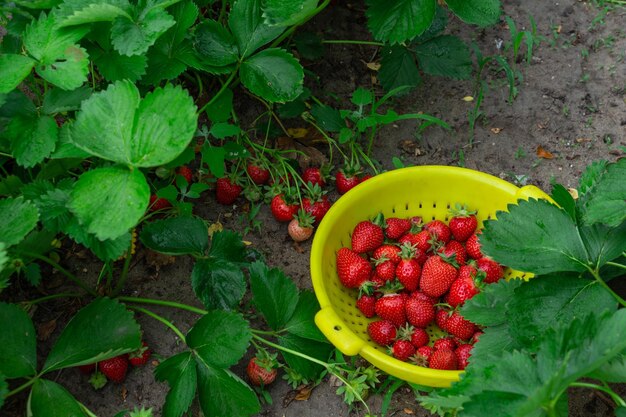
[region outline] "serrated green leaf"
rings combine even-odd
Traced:
[[[7,247],[17,244],[25,238],[28,233],[34,229],[37,224],[39,217],[39,213],[36,206],[29,201],[24,201],[22,196],[15,198],[8,198],[0,200],[0,241],[4,242]]]
[[[0,56],[0,73],[3,74],[0,80],[0,93],[8,93],[17,87],[22,81],[25,78],[29,75],[36,62],[32,59],[26,56],[13,54],[4,54]]]
[[[246,249],[241,237],[238,233],[228,230],[218,232],[214,233],[211,242],[211,247],[209,252],[209,256],[214,258],[223,260],[234,263],[241,263],[246,261]]]
[[[93,363],[136,350],[141,347],[141,335],[139,326],[135,321],[132,313],[122,304],[117,301],[105,297],[97,299],[82,309],[70,320],[53,346],[43,367],[43,372],[48,372],[59,369]]]
[[[422,81],[413,55],[405,46],[396,45],[383,47],[381,65],[378,75],[380,81],[385,90],[389,91],[402,86],[417,87]]]
[[[610,383],[612,382],[617,383],[623,383],[626,379],[626,356],[621,355],[601,367],[590,374],[590,378],[598,379]]]
[[[229,123],[214,123],[211,127],[209,134],[218,139],[223,139],[229,137],[233,137],[238,135],[242,132],[238,125],[233,125]]]
[[[319,311],[320,307],[316,297],[314,293],[305,289],[304,291],[300,292],[297,305],[291,317],[284,327],[284,329],[290,333],[306,339],[309,339],[325,343],[328,341],[315,324],[314,319],[315,314]]]
[[[234,141],[225,142],[223,147],[226,153],[225,157],[229,159],[244,159],[252,157],[250,153],[246,148],[240,144]]]
[[[225,89],[218,98],[217,98],[206,108],[205,113],[211,122],[215,123],[219,123],[228,121],[232,116],[231,112],[233,108],[233,93],[231,89]]]
[[[418,37],[414,39],[414,42],[421,43],[429,40],[434,37],[439,35],[444,31],[448,24],[448,11],[443,7],[438,4],[436,9],[435,16],[431,24],[427,30],[422,34]]]
[[[608,310],[614,312],[617,308],[617,303],[611,294],[596,281],[576,277],[572,274],[558,274],[536,277],[530,280],[515,290],[515,294],[507,306],[506,319],[512,329],[512,336],[524,346],[532,346],[549,329],[555,326],[569,324],[573,317],[584,317],[591,314],[598,314]]]
[[[300,56],[305,59],[310,60],[315,60],[319,59],[323,56],[324,52],[324,47],[322,43],[322,39],[314,33],[310,32],[299,32],[294,36],[293,40]]]
[[[170,255],[195,254],[203,254],[208,249],[209,243],[207,227],[203,220],[196,217],[173,217],[144,224],[140,237],[141,242],[148,248],[158,252]]]
[[[296,2],[289,0],[265,0],[263,3],[263,16],[269,25],[284,26],[291,26],[297,24],[302,20],[308,17],[317,7],[318,0],[305,0]]]
[[[127,79],[134,82],[142,78],[146,71],[148,63],[148,57],[144,55],[136,55],[130,56],[122,55],[114,50],[110,50],[104,52],[92,60],[97,67],[99,71],[106,80],[110,82]]]
[[[515,349],[521,348],[517,341],[513,339],[509,325],[505,323],[497,325],[486,327],[482,330],[483,334],[479,336],[481,337],[472,350],[472,359],[470,365],[475,364],[482,364],[482,366],[486,366],[494,361],[499,360],[503,352],[509,352]]]
[[[24,31],[24,45],[29,53],[43,65],[50,65],[65,55],[66,50],[71,47],[76,47],[76,44],[90,29],[85,27],[69,28],[60,28],[55,16],[41,13],[39,19],[32,22]]]
[[[36,334],[34,326],[30,318],[27,313],[16,305],[5,303],[0,303],[0,322],[5,323],[4,329],[0,334],[0,373],[10,379],[30,376],[35,374],[37,365],[36,342]]]
[[[41,77],[60,88],[66,90],[73,90],[81,86],[87,80],[87,76],[89,72],[89,60],[86,50],[74,44],[66,49],[56,62],[50,64],[36,65],[35,70]]]
[[[131,8],[129,3],[125,0],[110,0],[100,1],[96,3],[91,0],[87,2],[81,0],[76,2],[64,1],[56,15],[60,23],[59,27],[64,27],[106,21],[111,21],[120,16],[126,17],[128,19],[132,18],[129,13]]]
[[[18,176],[14,175],[10,175],[0,180],[0,196],[17,196],[20,194],[20,190],[24,184]]]
[[[31,285],[36,287],[40,284],[42,276],[41,275],[41,269],[39,265],[35,263],[31,263],[22,268],[23,275],[26,281]]]
[[[122,55],[141,55],[146,53],[150,46],[154,44],[159,37],[175,24],[174,18],[161,8],[150,8],[139,13],[138,20],[132,20],[122,16],[117,17],[113,22],[111,29],[111,39],[113,47]]]
[[[597,223],[602,223],[611,226],[617,226],[626,220],[626,185],[624,181],[626,177],[626,159],[621,159],[614,163],[606,165],[606,170],[597,180],[594,186],[587,192],[582,200],[582,219],[584,223],[589,225]]]
[[[585,171],[583,171],[579,180],[579,191],[581,196],[587,193],[590,189],[594,187],[597,182],[605,172],[607,167],[608,161],[604,160],[599,160],[593,162],[586,167]]]
[[[278,268],[269,268],[262,262],[254,262],[249,266],[250,285],[254,303],[258,311],[262,314],[270,328],[277,330],[281,329],[290,319],[294,312],[299,299],[298,290],[294,282],[290,279]]]
[[[323,343],[309,339],[306,339],[291,333],[286,333],[278,337],[278,343],[284,347],[304,354],[325,362],[328,361],[331,352],[334,348],[328,343]],[[315,363],[298,356],[290,354],[285,352],[281,352],[282,355],[289,367],[295,370],[305,378],[311,380],[315,380],[324,369],[321,365]]]
[[[100,240],[115,239],[121,236],[137,224],[147,209],[150,195],[150,189],[143,174],[138,170],[131,171],[124,167],[118,166],[99,168],[83,173],[75,184],[68,206],[88,233],[96,235]]]
[[[238,362],[248,349],[252,335],[249,324],[241,314],[219,310],[214,310],[209,312],[197,321],[187,335],[186,340],[187,344],[194,352],[201,361],[209,366],[217,368],[228,368]]]
[[[455,36],[451,35],[442,35],[433,38],[426,42],[415,46],[414,49],[421,69],[428,74],[448,77],[458,79],[466,79],[470,77],[472,72],[472,63],[470,53],[468,48],[462,40]]]
[[[258,49],[275,39],[283,32],[284,28],[279,26],[271,26],[266,23],[262,17],[261,4],[262,0],[237,0],[233,2],[229,16],[228,25],[236,40],[239,48],[239,56],[244,58],[252,54]]]
[[[577,222],[576,215],[576,205],[575,201],[571,195],[563,185],[559,184],[554,184],[552,192],[551,197],[559,207],[563,208],[570,216],[574,222]]]
[[[72,395],[72,394],[63,387],[55,382],[44,379],[39,379],[34,385],[28,399],[27,408],[27,415],[39,417],[87,417],[87,415],[83,410],[78,402]]]
[[[212,20],[206,20],[198,25],[195,30],[194,47],[202,57],[212,64],[218,66],[223,66],[235,63],[238,61],[239,56],[237,44],[235,39],[226,28],[216,21]]]
[[[76,146],[83,150],[101,158],[134,166],[147,167],[163,165],[179,156],[192,140],[197,124],[197,118],[192,98],[182,89],[169,84],[164,88],[157,88],[140,101],[138,88],[128,81],[118,81],[108,87],[105,91],[94,94],[84,102],[71,131],[71,136]],[[169,111],[173,107],[177,111]]]
[[[400,0],[392,3],[382,0],[367,0],[368,10],[367,8],[368,26],[375,39],[393,44],[404,42],[413,38],[421,34],[428,29],[432,22],[435,15],[437,5],[435,0]]]
[[[621,255],[626,247],[626,221],[617,227],[609,227],[602,224],[595,224],[592,226],[585,226],[580,228],[580,234],[589,255],[591,261],[595,266],[600,267],[606,264],[606,262],[614,260]]]
[[[155,370],[155,378],[160,381],[167,381],[170,387],[170,389],[166,397],[162,412],[163,417],[181,417],[189,408],[196,394],[197,378],[196,365],[192,352],[184,352],[179,354],[172,356],[161,362]]]
[[[226,260],[209,258],[198,260],[194,266],[192,273],[192,287],[196,295],[207,309],[217,309],[217,308],[229,310],[236,308],[241,301],[246,290],[246,284],[244,274],[238,266]]]
[[[466,23],[475,24],[483,27],[497,23],[501,13],[501,9],[500,0],[446,0],[446,3],[450,10]]]
[[[370,104],[373,102],[373,96],[372,92],[363,88],[359,87],[353,93],[351,98],[351,102],[357,106],[362,106]]]
[[[464,303],[460,310],[463,316],[474,323],[483,326],[493,326],[501,324],[506,321],[506,315],[507,307],[514,295],[514,291],[524,284],[522,280],[515,279],[510,281],[501,280],[493,284],[487,285],[476,295]]]
[[[585,265],[588,261],[587,254],[574,222],[565,211],[544,200],[531,199],[527,201],[521,199],[517,205],[510,204],[508,208],[509,212],[497,212],[497,220],[489,220],[485,222],[485,228],[479,239],[483,252],[503,264],[518,270],[541,274],[559,271],[582,271],[586,269]]]
[[[76,218],[71,216],[67,224],[63,224],[63,231],[69,235],[73,240],[91,250],[91,252],[101,260],[106,262],[107,261],[117,260],[127,252],[131,244],[131,233],[127,232],[114,239],[100,240],[93,234],[88,233],[83,226],[81,226]]]
[[[205,143],[202,148],[202,164],[206,163],[208,166],[210,171],[215,177],[220,178],[225,175],[225,171],[224,164],[226,152],[223,147],[217,147],[211,146],[207,143]]]
[[[33,167],[50,155],[55,148],[58,137],[58,128],[54,119],[50,116],[32,117],[17,116],[9,124],[6,131],[6,135],[11,141],[11,149],[17,163],[21,166],[28,168]]]
[[[197,359],[199,404],[204,415],[209,416],[252,416],[260,411],[260,405],[257,397],[255,393],[249,386],[233,373],[228,370],[210,367]]]
[[[299,62],[290,54],[283,49],[271,48],[262,51],[248,58],[241,64],[240,73],[240,77],[243,85],[253,93],[266,100],[273,102],[285,102],[293,100],[299,96],[302,92],[304,74],[303,69]]]
[[[4,242],[0,242],[0,274],[4,269],[7,264],[8,264],[9,260],[10,259],[6,250],[7,248],[5,243]],[[0,284],[0,289],[5,287],[1,286]]]
[[[338,110],[326,105],[322,105],[316,104],[311,108],[311,114],[314,118],[317,123],[326,131],[331,132],[339,132],[341,129],[346,128],[346,123]]]
[[[92,93],[91,88],[85,86],[85,87],[78,88],[70,91],[65,91],[61,89],[49,89],[44,96],[43,106],[42,108],[43,112],[49,115],[53,115],[57,113],[72,111],[79,109],[82,102],[90,97]]]
[[[73,121],[68,121],[62,125],[59,134],[57,144],[54,151],[50,156],[51,159],[63,159],[68,158],[85,159],[91,155],[75,145],[71,138],[71,128],[73,125]]]

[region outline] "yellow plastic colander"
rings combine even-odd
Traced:
[[[387,354],[385,348],[379,346],[368,337],[367,324],[375,319],[366,319],[355,305],[357,291],[342,287],[336,271],[336,252],[342,247],[350,247],[351,233],[358,222],[375,217],[381,211],[385,217],[401,217],[421,216],[425,222],[435,219],[447,221],[449,208],[460,202],[477,211],[479,227],[485,219],[494,218],[497,210],[506,210],[507,204],[531,197],[549,199],[548,195],[535,186],[525,186],[521,188],[488,174],[464,168],[440,166],[422,166],[394,170],[374,177],[360,184],[340,198],[330,209],[319,226],[313,241],[311,253],[311,273],[314,290],[321,308],[315,317],[316,324],[331,343],[344,354],[352,356],[358,354],[378,368],[405,381],[433,387],[445,387],[459,379],[460,371],[444,371],[421,367],[398,360]],[[508,269],[505,277],[528,277],[524,273]]]

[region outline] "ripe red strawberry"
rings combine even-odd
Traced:
[[[457,358],[453,350],[446,349],[440,349],[434,351],[429,360],[429,367],[433,369],[446,370],[456,370],[458,365]]]
[[[270,208],[272,213],[275,219],[280,222],[290,222],[293,218],[293,216],[297,213],[299,208],[297,204],[293,204],[287,197],[287,200],[284,194],[278,194],[271,199]]]
[[[370,221],[362,221],[356,225],[353,231],[351,239],[352,247],[353,250],[358,253],[363,253],[375,250],[377,248],[383,244],[384,238],[383,230],[380,226]]]
[[[367,329],[369,335],[372,340],[382,346],[388,346],[395,340],[396,336],[396,329],[393,323],[387,320],[380,320],[369,323]]]
[[[418,300],[426,301],[430,302],[433,306],[438,303],[438,299],[428,296],[422,292],[420,291],[415,291],[410,294],[410,298],[414,298]]]
[[[443,253],[446,257],[453,258],[456,262],[456,264],[460,266],[465,265],[467,258],[467,254],[465,249],[463,245],[457,241],[452,240],[437,252]]]
[[[433,346],[423,346],[416,349],[416,353],[414,357],[413,356],[413,361],[416,365],[424,367],[428,367],[429,362],[430,358],[434,352]]]
[[[436,350],[442,349],[455,350],[457,346],[457,344],[454,339],[454,338],[449,336],[447,337],[443,337],[436,340],[433,344],[433,348]]]
[[[410,230],[412,225],[411,220],[407,219],[403,219],[397,218],[392,217],[385,220],[385,235],[390,239],[398,239]]]
[[[393,356],[397,359],[403,361],[407,361],[410,357],[414,355],[416,351],[416,349],[411,342],[404,340],[398,340],[394,342],[394,343],[391,349]]]
[[[288,233],[291,238],[296,242],[301,242],[305,241],[310,238],[313,232],[313,225],[314,219],[312,215],[300,209],[297,215],[292,219],[288,225]]]
[[[348,288],[358,288],[364,282],[368,280],[372,272],[372,268],[370,263],[348,248],[340,248],[337,254],[337,269],[339,278],[343,285]]]
[[[454,266],[447,262],[440,256],[431,256],[426,262],[423,267],[419,286],[421,291],[427,295],[433,297],[439,297],[443,295],[447,292],[457,276],[457,270]]]
[[[126,355],[121,355],[99,362],[98,367],[99,371],[103,373],[108,379],[114,382],[120,383],[124,381],[127,372],[128,366],[128,360]]]
[[[246,170],[250,178],[255,184],[260,185],[266,184],[270,178],[270,174],[269,170],[261,166],[256,163],[248,163]]]
[[[356,303],[356,307],[362,312],[365,317],[370,318],[375,315],[375,304],[377,299],[376,296],[372,295],[363,294],[357,299]]]
[[[394,263],[398,263],[401,259],[400,255],[401,253],[401,249],[394,245],[387,244],[380,246],[374,250],[373,255],[373,260],[378,260],[384,258],[393,262]]]
[[[454,352],[457,357],[458,367],[459,370],[464,370],[467,366],[469,362],[469,359],[471,355],[471,350],[473,349],[473,345],[469,344],[461,344]]]
[[[483,332],[479,330],[477,331],[476,331],[470,340],[471,345],[472,344],[476,344],[479,340],[480,336],[484,333]]]
[[[325,180],[321,170],[319,167],[310,167],[305,169],[302,175],[302,179],[305,184],[310,183],[314,185],[317,184],[322,188],[325,184]]]
[[[308,196],[302,200],[302,208],[307,212],[311,214],[315,218],[315,222],[319,223],[331,207],[331,203],[326,196],[324,191],[321,190],[320,186],[316,184],[308,193]]]
[[[172,207],[171,203],[167,200],[166,199],[157,197],[154,193],[150,196],[149,207],[149,211],[152,212]]]
[[[419,328],[414,328],[411,334],[411,338],[410,340],[413,345],[417,348],[419,348],[428,344],[430,340],[430,336],[426,330],[418,327]]]
[[[370,174],[365,174],[359,179],[359,183],[365,182],[366,181],[374,177]]]
[[[478,237],[481,231],[469,237],[465,243],[467,253],[471,258],[475,259],[479,259],[483,257],[481,250],[481,246],[478,240]]]
[[[151,356],[151,351],[145,341],[142,341],[142,347],[136,351],[131,353],[128,357],[130,364],[136,367],[145,365],[148,361]]]
[[[468,265],[464,265],[460,267],[458,277],[452,284],[446,296],[446,303],[454,307],[460,306],[467,300],[480,292],[474,281],[477,273],[476,269],[472,266]]]
[[[378,316],[393,323],[396,327],[400,327],[404,325],[406,321],[405,306],[405,301],[401,295],[397,294],[390,294],[382,297],[377,300],[375,306],[375,311]]]
[[[449,319],[450,315],[449,311],[443,308],[437,308],[436,312],[435,313],[435,322],[440,329],[445,330],[447,321]]]
[[[404,244],[401,248],[401,260],[397,265],[395,271],[395,275],[406,290],[411,292],[417,290],[421,272],[421,268],[417,260],[414,259],[415,250],[410,244]]]
[[[469,340],[473,335],[477,329],[475,324],[465,319],[459,312],[455,311],[448,319],[445,325],[446,327],[446,331],[452,335],[457,337],[462,340]]]
[[[452,234],[457,241],[464,242],[474,233],[477,227],[477,220],[475,215],[475,211],[470,211],[464,206],[457,204],[455,209],[451,209],[450,212],[453,216],[450,220],[448,225]]]
[[[183,176],[189,185],[190,184],[191,184],[193,177],[193,172],[188,166],[185,165],[181,166],[177,169],[177,174]]]
[[[396,264],[390,260],[386,260],[382,262],[378,261],[377,260],[375,270],[376,268],[376,274],[381,278],[387,281],[393,280],[396,276]]]
[[[495,261],[487,257],[483,257],[479,259],[478,258],[477,263],[478,269],[485,272],[484,283],[494,283],[503,278],[504,274],[503,269],[500,264]]]
[[[439,241],[444,243],[444,244],[449,242],[451,238],[451,232],[448,226],[443,222],[439,220],[433,220],[428,223],[423,227],[427,230]]]
[[[360,181],[357,175],[348,173],[341,170],[336,173],[335,180],[336,188],[339,194],[344,194],[354,187],[360,183]]]
[[[275,379],[277,375],[277,369],[272,367],[256,357],[252,357],[248,363],[246,370],[248,377],[252,384],[259,386],[265,386],[271,384]]]
[[[430,301],[419,300],[415,298],[409,298],[405,304],[405,312],[407,321],[415,327],[424,328],[430,324],[435,318],[435,309],[433,305]]]
[[[95,371],[96,365],[95,363],[91,363],[93,364],[89,364],[78,366],[78,368],[82,374],[89,375],[91,374]]]
[[[223,177],[216,180],[216,198],[219,203],[225,205],[229,205],[234,203],[241,193],[243,189],[241,186],[227,177]]]

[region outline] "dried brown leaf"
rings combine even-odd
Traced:
[[[495,127],[493,128],[491,128],[490,131],[495,134],[498,134],[504,129]]]
[[[298,388],[295,398],[296,401],[305,401],[309,399],[311,395],[313,389],[313,385],[306,385]]]
[[[550,152],[544,149],[543,146],[539,145],[537,148],[536,153],[539,158],[548,159],[553,159],[554,157],[554,155]]]
[[[49,338],[56,328],[58,320],[54,319],[47,322],[41,323],[37,326],[37,338],[41,341],[45,341],[49,339]]]

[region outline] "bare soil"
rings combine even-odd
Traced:
[[[468,115],[476,103],[462,98],[475,95],[475,80],[461,81],[425,76],[423,85],[412,93],[393,102],[392,107],[399,113],[423,112],[443,119],[453,127],[451,131],[432,127],[419,134],[416,122],[403,122],[384,128],[376,139],[373,155],[385,169],[392,169],[392,157],[399,157],[405,165],[460,165],[490,173],[518,184],[533,184],[549,192],[552,180],[573,188],[586,165],[597,159],[614,160],[624,155],[626,141],[626,8],[616,8],[606,14],[602,5],[572,0],[529,1],[512,0],[505,2],[504,13],[512,18],[520,30],[530,29],[530,16],[534,18],[542,41],[529,62],[521,60],[514,65],[523,75],[516,98],[508,104],[508,88],[502,72],[489,72],[482,111],[485,115],[477,122],[472,143]],[[123,385],[108,384],[102,391],[94,392],[84,376],[73,370],[62,371],[55,377],[98,416],[111,416],[120,410],[141,406],[152,407],[158,417],[168,388],[166,384],[155,382],[152,372],[159,358],[166,358],[183,349],[180,341],[159,323],[139,315],[145,338],[155,351],[154,363],[132,371]],[[344,105],[356,87],[370,88],[376,73],[365,65],[380,59],[377,47],[357,45],[328,45],[324,61],[304,64],[321,78],[318,87],[341,98]],[[157,268],[140,253],[129,275],[126,294],[174,300],[200,306],[190,286],[191,260],[182,258]],[[257,217],[262,223],[262,233],[249,233],[245,238],[266,255],[271,266],[281,267],[301,288],[312,288],[309,273],[310,241],[299,245],[289,239],[285,226],[274,221],[266,206]],[[357,410],[352,413],[335,392],[336,386],[326,377],[306,401],[293,401],[293,391],[283,380],[270,387],[273,404],[265,404],[260,415],[269,417],[362,416],[364,412]],[[325,39],[369,39],[362,2],[335,3],[308,25],[308,29],[322,33]],[[484,55],[499,53],[498,44],[510,42],[509,30],[503,19],[499,25],[479,31],[453,20],[448,31],[476,44]],[[42,304],[33,316],[40,329],[52,329],[41,349],[57,337],[62,326],[80,306],[68,301]],[[611,402],[602,395],[585,390],[571,390],[570,395],[570,416],[589,417],[612,415]],[[227,228],[243,231],[239,218],[242,206],[226,207],[217,204],[208,191],[197,205],[197,213],[211,222],[219,221]],[[395,396],[387,415],[431,415],[416,403],[414,394],[402,388]],[[170,309],[154,309],[169,318],[184,332],[194,324],[195,316]],[[96,277],[101,265],[76,257],[65,262],[86,277]],[[3,413],[7,416],[23,415],[24,398],[10,400]],[[383,397],[374,394],[368,401],[373,413],[379,413]],[[552,155],[552,159],[541,158],[537,153],[539,146]],[[60,281],[52,272],[47,290]],[[22,290],[15,288],[11,298],[19,299]],[[243,375],[242,365],[234,370]],[[617,390],[626,395],[624,385]],[[331,193],[333,202],[339,196]]]

